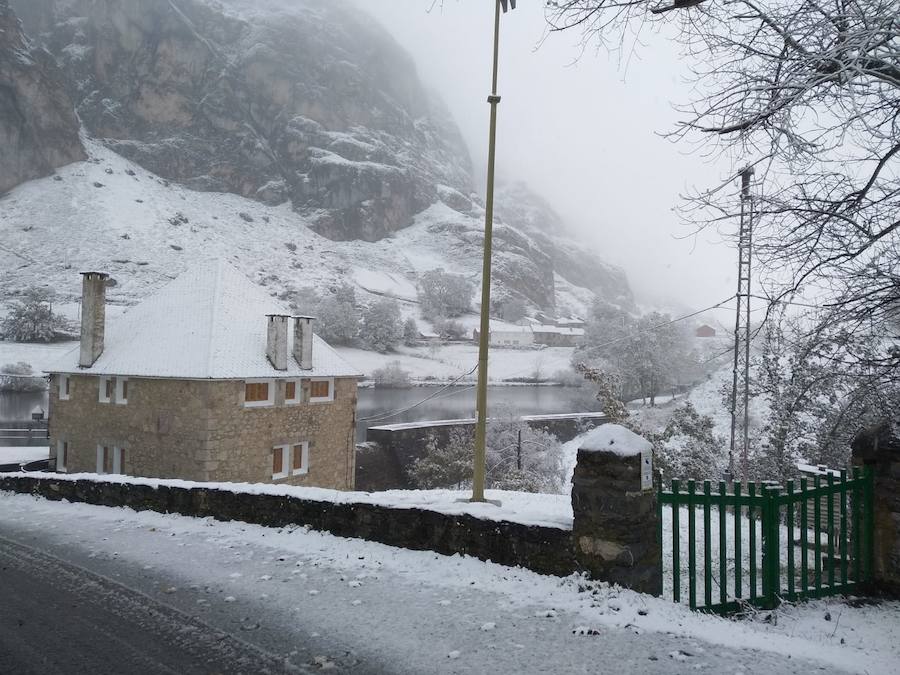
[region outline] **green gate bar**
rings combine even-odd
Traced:
[[[827,529],[828,543],[827,549],[828,561],[828,579],[829,589],[833,589],[835,584],[835,549],[834,542],[835,538],[834,523],[834,477],[833,472],[828,471],[826,478],[828,489],[827,515],[828,519]]]
[[[814,553],[815,581],[816,597],[821,597],[822,585],[822,581],[821,556],[822,552],[821,543],[821,500],[820,491],[821,483],[820,476],[816,475],[814,479],[814,538],[815,542]]]
[[[689,602],[691,609],[696,609],[696,534],[695,511],[695,480],[688,480],[688,511],[689,539],[688,543],[689,549]]]
[[[802,593],[806,593],[808,589],[808,515],[807,499],[808,482],[806,477],[800,478],[800,494],[801,498],[800,505],[801,553],[801,578],[800,585]]]
[[[787,480],[787,504],[786,508],[787,532],[787,588],[788,598],[791,600],[795,599],[795,558],[794,521],[796,513],[795,504],[795,484],[794,480]]]
[[[750,499],[748,506],[749,550],[749,570],[750,598],[751,602],[756,600],[757,596],[757,578],[756,555],[756,530],[754,512],[753,506],[756,501],[756,485],[753,481],[748,484],[748,495]]]
[[[874,468],[867,465],[864,469],[864,479],[863,484],[865,504],[864,506],[865,516],[864,528],[861,536],[865,536],[864,557],[865,561],[864,574],[864,582],[869,583],[873,580],[874,541],[873,537],[874,531]]]
[[[709,608],[712,604],[712,577],[711,534],[711,501],[710,497],[711,493],[711,485],[709,480],[705,480],[703,486],[703,510],[704,532],[704,605]]]
[[[851,505],[852,519],[851,525],[853,534],[853,579],[856,584],[861,581],[862,564],[861,557],[861,521],[862,491],[860,487],[862,480],[862,473],[860,467],[854,467],[852,472],[854,477],[853,490],[853,497]]]
[[[848,555],[847,546],[848,535],[847,526],[847,471],[843,468],[840,473],[840,537],[839,541],[840,545],[839,551],[840,561],[840,577],[842,586],[848,585],[848,576],[847,559]]]
[[[680,510],[679,494],[680,481],[677,479],[672,479],[672,492],[673,496],[672,511],[673,553],[673,596],[675,603],[680,602],[681,597],[680,592]]]
[[[719,580],[720,586],[719,601],[723,606],[727,601],[727,588],[726,521],[727,510],[726,506],[727,500],[727,487],[725,481],[719,481],[719,488],[718,511],[719,533]]]

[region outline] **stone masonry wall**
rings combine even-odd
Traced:
[[[263,495],[200,487],[153,486],[85,480],[60,479],[49,474],[28,476],[0,474],[0,489],[36,495],[55,500],[63,499],[105,506],[119,506],[199,517],[212,517],[222,521],[237,520],[266,526],[303,525],[339,536],[354,537],[415,550],[429,550],[448,555],[463,554],[509,566],[521,566],[543,574],[565,576],[578,569],[572,552],[571,530],[481,519],[467,515],[447,515],[432,511],[357,503],[336,503],[307,500],[297,497]]]
[[[900,597],[900,437],[890,420],[860,433],[854,440],[852,446],[854,464],[871,466],[874,471],[874,494],[873,501],[874,521],[873,544],[874,554],[873,569],[876,587],[896,597]]]
[[[126,475],[208,481],[272,482],[272,446],[309,441],[309,474],[288,477],[275,482],[351,490],[354,482],[354,454],[353,437],[356,403],[356,380],[336,379],[334,402],[308,403],[308,381],[304,381],[303,401],[296,405],[284,405],[284,383],[276,381],[275,406],[247,408],[243,405],[244,382],[240,381],[205,381],[129,378],[127,405],[99,402],[100,377],[86,375],[71,375],[70,400],[59,400],[58,376],[54,376],[50,389],[50,425],[51,457],[55,457],[58,440],[68,440],[68,472],[95,472],[97,444],[125,448],[123,471]]]

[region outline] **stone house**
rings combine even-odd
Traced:
[[[50,404],[51,467],[60,472],[90,472],[205,481],[259,482],[353,489],[355,468],[355,429],[358,371],[341,359],[332,348],[312,332],[313,318],[289,315],[278,302],[227,263],[212,262],[185,273],[107,325],[105,314],[106,273],[83,272],[81,344],[51,367]]]

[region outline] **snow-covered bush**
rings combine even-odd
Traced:
[[[450,431],[448,443],[442,443],[433,435],[429,435],[424,454],[413,462],[408,471],[408,475],[414,486],[420,489],[446,488],[453,487],[460,489],[470,483],[473,471],[474,448],[471,434],[462,429],[454,429]]]
[[[403,335],[403,329],[401,321],[401,314],[398,303],[391,299],[382,299],[371,304],[364,312],[360,332],[360,338],[367,347],[376,351],[384,353],[392,350],[400,343]]]
[[[322,295],[311,289],[304,289],[298,292],[292,305],[300,313],[315,316],[314,332],[329,343],[340,345],[350,345],[358,338],[360,327],[360,316],[355,304],[353,289],[345,284],[327,295]]]
[[[457,340],[462,338],[466,333],[464,326],[458,321],[451,319],[442,317],[438,317],[433,321],[434,329],[442,339]]]
[[[408,317],[403,326],[403,341],[405,345],[412,346],[416,344],[419,338],[419,332],[417,324],[413,317]]]
[[[375,382],[377,386],[394,387],[407,386],[410,382],[410,372],[402,368],[401,361],[391,361],[384,366],[373,371],[372,378]]]
[[[0,369],[0,391],[15,392],[35,392],[47,389],[47,382],[45,378],[39,375],[35,375],[31,365],[25,362],[5,364]]]
[[[6,339],[21,342],[52,341],[74,337],[74,328],[66,318],[52,312],[53,292],[47,289],[32,287],[26,291],[24,299],[11,302],[7,317],[0,324],[0,336]]]
[[[658,434],[644,434],[653,442],[657,467],[663,470],[664,475],[667,479],[674,478],[696,479],[700,480],[721,478],[727,463],[726,439],[714,435],[714,423],[711,417],[699,413],[689,400],[674,411],[663,431]]]
[[[457,317],[469,310],[474,287],[464,276],[445,272],[441,268],[425,272],[419,279],[420,292],[419,299],[424,316],[430,320],[440,317]]]

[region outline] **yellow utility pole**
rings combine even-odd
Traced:
[[[488,155],[483,258],[481,305],[480,313],[479,354],[476,405],[477,409],[475,436],[475,449],[472,502],[484,502],[487,400],[488,353],[490,330],[490,299],[493,213],[494,179],[496,139],[497,107],[501,99],[497,93],[498,71],[499,37],[501,6],[505,14],[508,3],[515,10],[516,0],[496,0],[494,20],[492,90],[487,100],[490,105],[489,151]]]

